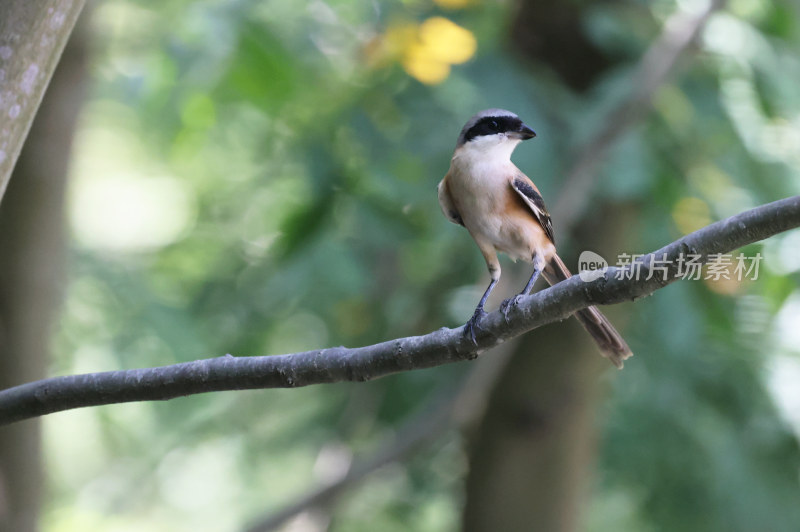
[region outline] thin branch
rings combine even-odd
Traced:
[[[343,477],[331,483],[315,488],[287,506],[264,518],[247,529],[247,532],[265,532],[277,529],[291,518],[307,510],[320,507],[334,500],[344,491],[374,471],[411,453],[438,434],[438,427],[447,426],[451,413],[452,401],[447,401],[443,404],[439,404],[433,412],[428,412],[398,431],[399,437],[393,440],[390,445],[381,448],[368,458],[353,465]]]
[[[648,49],[638,64],[631,84],[632,92],[611,110],[603,121],[603,127],[578,151],[579,155],[566,174],[562,189],[570,192],[560,196],[551,210],[556,216],[555,222],[562,228],[572,226],[580,216],[590,195],[596,174],[594,170],[614,143],[649,111],[652,99],[658,90],[669,78],[679,60],[698,37],[711,15],[725,4],[725,0],[712,0],[702,11],[693,14],[682,12],[675,13],[666,21],[663,31]]]
[[[135,401],[162,400],[193,394],[227,390],[285,388],[346,381],[366,381],[399,372],[427,368],[475,358],[482,352],[504,341],[549,323],[567,318],[573,313],[590,305],[619,303],[648,295],[678,279],[678,258],[687,254],[698,255],[701,262],[708,262],[709,255],[728,252],[787,230],[800,226],[800,195],[759,207],[705,227],[637,260],[635,264],[624,269],[638,268],[642,274],[631,278],[618,274],[619,268],[609,267],[603,276],[586,283],[577,276],[521,300],[520,305],[511,309],[506,322],[501,312],[495,311],[485,318],[475,346],[463,336],[463,326],[456,329],[443,328],[426,335],[396,339],[360,348],[337,347],[284,355],[243,357],[226,356],[161,367],[56,377],[25,384],[0,392],[0,424],[76,408]],[[658,274],[646,278],[654,260],[667,261],[669,265],[666,280]]]

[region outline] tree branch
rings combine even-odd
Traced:
[[[679,60],[700,34],[709,18],[724,6],[726,0],[712,0],[698,13],[675,12],[665,23],[663,32],[650,46],[637,65],[631,85],[631,93],[621,100],[607,115],[603,122],[603,127],[578,151],[578,155],[566,175],[561,189],[571,192],[560,196],[551,210],[557,216],[555,221],[560,228],[573,225],[582,213],[590,195],[596,174],[594,170],[614,143],[649,111],[652,99],[660,87],[668,80]]]
[[[226,356],[161,367],[56,377],[24,384],[0,392],[0,425],[60,411],[89,406],[148,400],[165,400],[181,396],[215,391],[270,388],[286,388],[346,381],[366,381],[394,373],[426,368],[476,358],[478,354],[506,340],[551,322],[567,318],[576,311],[594,304],[612,304],[635,299],[652,293],[677,279],[678,257],[689,254],[698,255],[701,262],[708,262],[709,255],[728,252],[784,231],[800,226],[800,195],[767,204],[705,227],[637,260],[642,275],[629,277],[618,275],[619,268],[609,267],[603,276],[586,283],[577,276],[521,300],[520,306],[512,307],[507,322],[499,310],[489,314],[484,321],[475,346],[463,336],[463,327],[455,329],[443,328],[423,336],[402,338],[360,348],[337,347],[285,355],[242,357]],[[669,262],[667,280],[655,274],[648,280],[646,274],[655,260]]]
[[[44,93],[79,14],[86,0],[0,0],[0,91],[0,116],[3,126],[0,130],[0,201],[3,196],[10,176]]]

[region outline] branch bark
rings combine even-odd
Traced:
[[[86,0],[0,0],[0,92],[0,121],[3,125],[0,129],[0,202],[3,196],[15,164],[48,84],[79,14]]]
[[[689,254],[698,255],[703,263],[708,262],[710,255],[729,252],[743,246],[800,226],[800,195],[764,205],[710,225],[637,259],[636,263],[623,269],[639,268],[641,275],[628,277],[618,274],[621,268],[609,267],[603,275],[590,282],[584,282],[577,276],[521,300],[520,305],[511,309],[507,321],[499,310],[489,314],[483,324],[475,346],[463,336],[463,327],[454,329],[443,328],[423,336],[402,338],[360,348],[337,347],[284,355],[243,357],[226,356],[161,367],[56,377],[24,384],[0,392],[0,425],[60,411],[89,406],[148,400],[164,400],[193,394],[229,390],[295,387],[346,381],[365,381],[398,372],[426,368],[474,358],[487,349],[525,332],[568,317],[576,311],[591,305],[613,304],[646,296],[678,279],[678,258]],[[654,260],[665,261],[669,264],[666,280],[657,274],[647,278]]]

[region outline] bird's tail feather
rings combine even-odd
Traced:
[[[594,305],[573,314],[592,337],[600,349],[602,355],[610,360],[618,369],[622,369],[624,360],[632,356],[633,354],[625,341],[604,315]],[[543,271],[543,275],[549,284],[553,285],[572,276],[570,272],[559,256],[555,255]]]

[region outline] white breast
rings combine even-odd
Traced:
[[[509,200],[516,197],[510,186],[510,180],[521,172],[510,160],[510,154],[517,142],[508,141],[491,145],[483,145],[472,142],[456,150],[450,168],[448,183],[453,201],[467,228],[478,243],[484,242],[515,259],[530,261],[533,253],[545,243],[549,243],[534,216],[519,208],[509,211]]]

